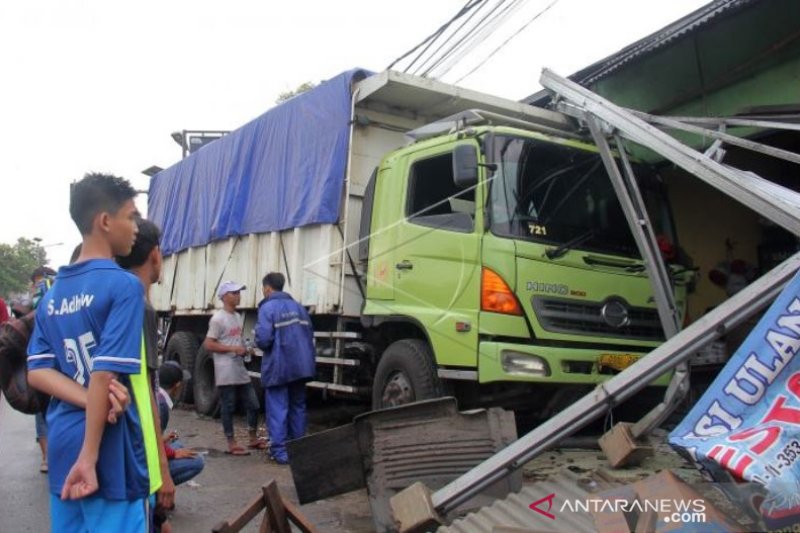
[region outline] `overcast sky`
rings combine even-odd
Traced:
[[[0,242],[13,243],[20,236],[41,238],[55,267],[65,262],[80,237],[68,215],[68,185],[89,170],[108,171],[129,178],[138,189],[147,190],[149,180],[140,171],[155,164],[165,168],[181,158],[180,148],[169,135],[180,129],[234,129],[272,107],[278,95],[307,81],[317,82],[357,66],[378,72],[449,19],[464,4],[464,0],[404,0],[400,2],[373,0],[296,0],[292,2],[180,0],[117,2],[102,0],[43,0],[0,3],[0,158],[3,222],[0,226]],[[703,0],[560,0],[477,71],[460,82],[461,86],[517,100],[539,89],[538,77],[543,66],[567,76],[704,5]],[[441,79],[451,84],[459,79],[553,0],[531,0]],[[146,209],[146,195],[141,195],[141,209]]]

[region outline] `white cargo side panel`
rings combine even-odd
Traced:
[[[222,307],[216,293],[221,281],[232,280],[245,284],[248,289],[242,293],[241,309],[254,309],[262,298],[261,281],[266,272],[277,271],[283,273],[287,279],[285,290],[318,313],[338,313],[340,308],[338,299],[341,274],[340,267],[328,258],[338,256],[338,231],[334,225],[317,225],[283,231],[234,237],[183,251],[165,258],[163,281],[153,288],[152,299],[158,311],[169,311],[173,305],[176,314],[195,314]]]
[[[162,266],[161,278],[158,283],[152,286],[150,292],[151,302],[155,309],[162,311],[166,311],[171,309],[171,303],[170,299],[172,292],[173,283],[175,278],[175,272],[177,261],[177,255],[172,255],[164,258]]]
[[[206,269],[206,247],[194,247],[182,252],[177,259],[177,267],[175,271],[174,288],[173,292],[172,303],[177,310],[204,310]]]

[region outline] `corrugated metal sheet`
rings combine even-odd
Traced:
[[[358,447],[363,457],[363,463],[373,517],[376,531],[394,531],[394,522],[389,505],[390,498],[415,482],[420,481],[432,490],[441,488],[515,441],[517,437],[515,420],[512,412],[496,408],[459,413],[455,398],[442,398],[369,413],[355,418]],[[507,494],[520,488],[522,483],[522,472],[518,471],[497,482],[463,504],[464,511],[478,509]]]
[[[717,21],[720,17],[728,15],[756,2],[756,0],[714,0],[708,4],[650,35],[632,44],[616,53],[589,66],[568,77],[583,86],[589,86],[619,69],[623,66],[636,59],[660,49],[708,25]],[[549,94],[545,91],[540,91],[522,100],[526,103],[534,105],[545,98],[549,98]]]
[[[586,500],[599,490],[605,490],[613,486],[597,478],[590,479],[575,474],[568,470],[562,472],[546,481],[525,485],[522,490],[462,518],[454,521],[451,525],[439,528],[436,533],[492,533],[495,527],[501,526],[533,529],[537,531],[546,531],[570,533],[593,533],[597,531],[592,515],[586,512],[560,511],[566,501]],[[531,509],[530,505],[550,495],[555,494],[552,508],[548,511],[556,517],[552,519]],[[547,504],[541,504],[540,508],[547,511]]]

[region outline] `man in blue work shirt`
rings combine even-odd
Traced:
[[[259,303],[258,320],[255,333],[256,345],[264,351],[261,368],[261,381],[265,389],[265,398],[270,445],[270,450],[273,460],[280,464],[288,464],[289,460],[285,445],[285,441],[302,437],[306,430],[305,384],[315,376],[315,351],[313,343],[313,330],[307,310],[284,291],[284,276],[280,273],[272,272],[263,277],[262,288],[265,299]]]

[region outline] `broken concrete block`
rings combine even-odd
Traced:
[[[637,465],[646,457],[652,456],[654,453],[653,447],[647,444],[636,441],[633,436],[631,430],[632,424],[623,422],[617,424],[599,439],[599,445],[613,468],[630,465]]]
[[[740,532],[744,529],[691,487],[670,471],[664,470],[632,485],[643,504],[656,507],[657,517],[655,531],[660,533],[671,531],[713,531]]]
[[[508,526],[494,526],[491,533],[553,533],[553,531],[549,530],[529,528],[514,527]]]
[[[674,531],[715,531],[736,532],[745,530],[691,487],[671,472],[666,470],[635,483],[597,493],[588,501],[598,533],[617,533],[624,531],[664,533]]]
[[[423,483],[416,482],[390,498],[390,507],[397,526],[400,533],[420,533],[434,529],[443,523],[433,505],[430,491]]]
[[[640,514],[636,523],[636,527],[634,533],[649,533],[656,531],[656,527],[658,519],[658,515],[656,511],[649,509]]]
[[[613,533],[628,532],[634,530],[633,523],[628,516],[626,512],[627,506],[638,498],[634,489],[631,485],[624,485],[595,494],[592,499],[598,502],[611,502],[612,506],[598,503],[591,507],[592,516],[598,533]],[[623,501],[625,505],[620,505]]]

